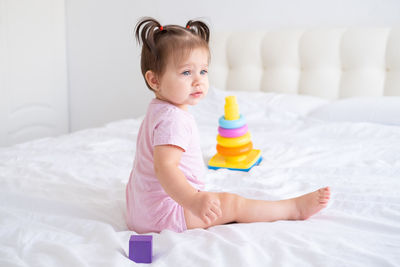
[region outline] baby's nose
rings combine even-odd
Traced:
[[[201,84],[201,79],[200,75],[195,75],[193,79],[192,85],[193,84],[195,86]]]

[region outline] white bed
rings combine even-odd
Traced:
[[[224,96],[237,95],[240,112],[246,117],[254,146],[262,151],[263,161],[249,172],[222,170],[208,170],[204,179],[209,190],[234,192],[250,198],[277,199],[293,197],[326,185],[331,186],[333,195],[329,207],[307,221],[281,221],[270,223],[232,224],[177,233],[166,231],[153,234],[153,266],[400,266],[400,96],[400,53],[391,46],[400,43],[400,33],[386,29],[374,29],[351,32],[340,29],[306,33],[298,31],[281,31],[270,40],[281,40],[274,46],[258,33],[247,34],[238,44],[237,36],[225,33],[214,39],[212,87],[206,100],[190,110],[198,121],[205,163],[215,152],[218,118],[223,112]],[[133,160],[135,141],[141,118],[113,122],[100,128],[85,130],[62,136],[42,139],[0,149],[0,266],[132,266],[136,264],[128,259],[128,241],[133,232],[127,230],[125,222],[125,188]],[[236,53],[242,44],[250,43],[282,50],[270,55],[281,56],[282,61],[268,61],[272,66],[265,65],[256,54],[266,50],[257,50],[251,55]],[[358,48],[348,55],[353,61],[343,57],[351,46],[346,40],[352,37],[356,48],[361,37],[368,37],[363,52],[365,57],[357,56]],[[312,61],[313,55],[318,54],[318,58],[331,49],[340,48],[336,54],[328,56],[333,61]],[[284,48],[293,49],[297,46],[300,54],[286,53]],[[331,41],[335,38],[339,38],[335,48]],[[366,65],[353,65],[360,60]],[[299,69],[289,65],[294,62]],[[293,35],[298,37],[296,46]],[[341,60],[333,59],[340,54]]]

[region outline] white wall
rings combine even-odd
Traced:
[[[65,5],[64,0],[0,0],[0,146],[18,143],[45,136],[53,136],[65,133],[69,131],[68,112],[68,95],[66,65],[65,12]]]
[[[152,16],[158,19],[164,24],[184,24],[188,19],[202,18],[210,24],[212,31],[238,29],[306,27],[324,27],[349,26],[360,27],[383,26],[400,26],[400,1],[394,0],[338,0],[334,1],[314,0],[276,0],[219,1],[209,0],[197,1],[155,0],[143,1],[121,0],[66,0],[67,23],[68,78],[69,76],[71,129],[74,130],[101,125],[112,120],[134,117],[143,114],[152,95],[145,86],[139,68],[139,50],[133,36],[134,25],[141,16]]]
[[[400,0],[338,0],[334,1],[312,0],[286,0],[274,1],[270,0],[222,1],[206,0],[194,2],[170,0],[166,1],[156,0],[141,1],[125,0],[0,0],[0,146],[29,140],[34,138],[61,134],[80,129],[102,125],[110,121],[134,117],[143,114],[152,94],[145,86],[140,72],[139,61],[140,48],[135,43],[133,32],[134,26],[141,16],[152,16],[160,20],[161,24],[185,24],[188,19],[202,18],[210,25],[212,32],[224,30],[249,30],[273,28],[358,27],[400,27]]]

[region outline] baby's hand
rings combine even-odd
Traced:
[[[216,193],[208,192],[198,192],[193,202],[192,209],[191,209],[193,213],[201,219],[205,223],[208,225],[210,224],[222,216],[222,213],[220,205],[220,201],[217,194]]]

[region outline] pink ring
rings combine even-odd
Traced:
[[[218,131],[221,136],[223,137],[232,138],[239,137],[245,134],[248,130],[247,124],[245,124],[245,125],[239,128],[229,129],[224,128],[220,127],[218,127]]]

